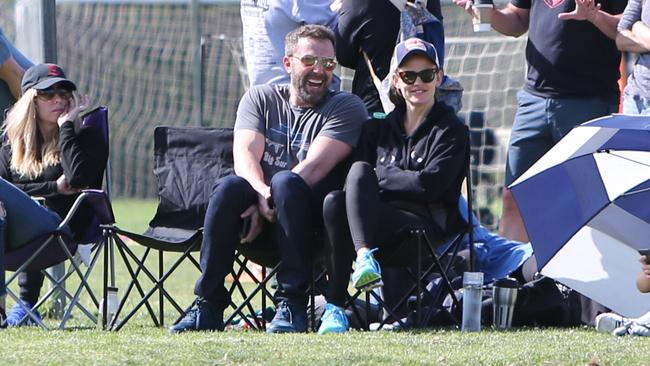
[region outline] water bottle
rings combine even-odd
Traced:
[[[106,300],[103,297],[100,302],[99,312],[97,320],[99,329],[104,329],[103,318],[104,302],[106,301],[106,319],[107,325],[110,323],[116,312],[118,307],[118,296],[117,298],[118,289],[115,287],[107,287],[107,296]]]
[[[503,278],[495,281],[493,289],[493,326],[497,329],[509,329],[512,325],[512,320],[516,303],[518,288],[518,282],[512,278]]]
[[[463,297],[462,320],[462,325],[461,330],[465,332],[476,332],[481,330],[481,314],[482,296],[483,274],[482,272],[465,272],[463,276]]]

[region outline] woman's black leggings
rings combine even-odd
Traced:
[[[328,302],[338,306],[343,306],[346,300],[352,262],[355,256],[355,251],[363,247],[384,249],[398,245],[408,234],[408,228],[420,227],[431,228],[431,222],[416,214],[402,210],[380,199],[378,181],[373,168],[370,164],[363,162],[354,162],[346,178],[345,191],[335,191],[326,196],[323,207],[324,221],[328,237],[329,256],[328,267],[329,277]]]

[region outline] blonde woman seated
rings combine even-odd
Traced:
[[[468,160],[467,153],[468,129],[458,118],[451,107],[436,101],[435,94],[443,76],[439,66],[437,53],[433,45],[417,38],[411,38],[397,45],[393,54],[398,68],[391,78],[391,99],[397,108],[384,118],[370,120],[365,127],[358,148],[358,158],[349,171],[344,191],[331,192],[325,199],[323,211],[330,247],[328,300],[318,333],[343,332],[348,331],[348,323],[343,308],[346,300],[351,264],[356,251],[352,281],[357,289],[368,290],[382,285],[381,270],[372,253],[379,251],[391,252],[401,242],[410,227],[424,227],[432,242],[442,242],[446,233],[460,229],[465,224],[458,210],[458,202]]]
[[[75,97],[76,85],[66,78],[64,71],[55,64],[39,64],[28,69],[23,76],[21,84],[22,96],[9,112],[2,131],[0,154],[0,203],[3,207],[4,235],[0,239],[8,249],[39,237],[46,227],[56,227],[71,208],[80,191],[85,188],[100,188],[109,150],[100,131],[94,128],[75,129],[75,122],[87,107],[88,97],[83,97],[78,103]],[[37,301],[44,276],[39,272],[24,272],[19,275],[20,297],[25,306],[32,308]],[[23,306],[16,304],[8,314],[6,323],[11,327],[31,323]],[[73,237],[78,237],[89,224],[92,216],[88,210],[88,214],[80,213],[70,223],[69,228]],[[5,295],[4,264],[3,259],[0,263],[0,295],[3,300]],[[28,196],[40,196],[45,198],[45,205],[40,205]],[[0,316],[4,315],[4,301],[0,305]],[[83,211],[91,207],[82,207]]]

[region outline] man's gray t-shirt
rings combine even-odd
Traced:
[[[316,137],[321,136],[328,137],[345,143],[353,147],[356,146],[363,124],[368,118],[368,114],[362,101],[356,96],[346,92],[330,92],[319,105],[309,108],[292,107],[289,98],[289,85],[281,84],[253,86],[241,99],[238,109],[235,130],[253,130],[265,135],[265,148],[261,163],[267,185],[272,176],[279,171],[290,170],[306,158],[309,147]]]

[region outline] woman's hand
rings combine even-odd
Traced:
[[[90,102],[90,98],[86,95],[81,95],[77,103],[74,98],[71,99],[66,109],[58,118],[57,122],[60,128],[62,124],[68,121],[73,121],[77,119],[81,113],[88,109]]]
[[[264,222],[262,219],[257,205],[253,204],[240,215],[242,220],[249,220],[250,224],[247,232],[243,234],[242,238],[240,239],[240,243],[251,243],[259,235],[262,230]]]
[[[273,203],[270,188],[269,186],[263,193],[258,193],[258,205],[259,213],[270,222],[275,222],[275,212],[273,206],[272,208]]]
[[[75,194],[80,192],[84,189],[82,188],[75,188],[71,187],[65,176],[66,175],[62,175],[56,180],[57,186],[57,193],[65,195],[70,195]]]

